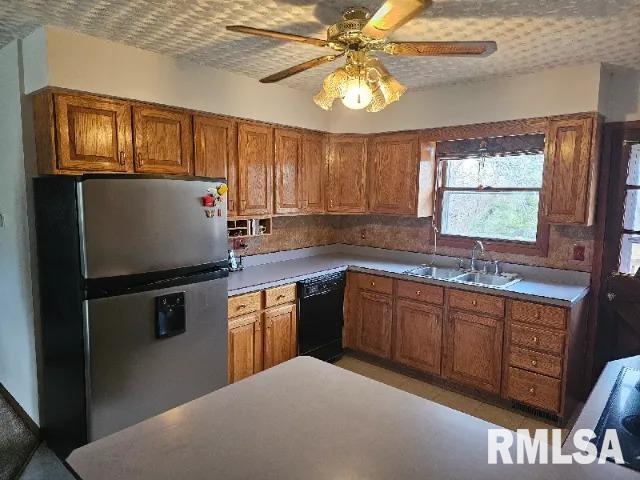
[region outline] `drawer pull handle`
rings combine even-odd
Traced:
[[[472,303],[473,306],[477,306],[478,303],[477,300],[473,300]]]
[[[538,344],[539,340],[537,336],[533,336],[532,339],[533,343]]]
[[[533,395],[535,395],[535,387],[532,386],[529,390],[529,393]]]
[[[537,360],[532,360],[531,363],[531,365],[535,367],[536,365],[537,367]]]
[[[417,296],[421,295],[421,291],[419,290],[417,290],[416,293]]]
[[[283,294],[279,294],[276,299],[278,300],[281,299],[285,298],[285,295]]]

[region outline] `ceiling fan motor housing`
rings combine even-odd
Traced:
[[[368,39],[363,36],[361,32],[364,27],[367,23],[370,17],[370,11],[364,7],[350,7],[343,12],[343,19],[335,24],[330,26],[327,30],[327,41],[335,45],[340,49],[347,47],[350,49],[358,49],[367,44]]]

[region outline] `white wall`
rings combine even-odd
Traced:
[[[437,87],[419,91],[408,91],[401,99],[380,112],[371,114],[348,111],[344,108],[337,109],[333,127],[337,131],[348,132],[377,132],[459,125],[591,111],[597,110],[600,78],[600,64],[589,64],[581,66],[557,68],[529,74],[499,78],[485,81]],[[361,121],[363,115],[367,120],[366,124]]]
[[[25,171],[25,159],[23,147],[23,134],[21,96],[21,66],[19,45],[16,40],[0,50],[0,144],[2,148],[2,159],[0,163],[0,210],[5,224],[0,229],[0,381],[34,420],[38,423],[38,396],[34,325],[34,314],[32,290],[30,249],[33,242],[30,238],[27,209],[27,181]]]
[[[245,76],[205,66],[59,28],[46,26],[38,29],[24,40],[25,57],[25,80],[26,92],[30,93],[46,86],[54,86],[170,105],[313,129],[327,130],[330,123],[330,114],[318,108],[313,102],[309,93],[279,85],[265,85]]]
[[[602,72],[600,103],[600,110],[605,116],[607,122],[619,122],[640,120],[640,72],[634,69],[605,65]]]

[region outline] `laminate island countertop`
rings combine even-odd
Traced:
[[[577,282],[548,279],[541,275],[528,277],[527,268],[532,269],[537,267],[519,267],[522,280],[505,288],[488,287],[407,275],[406,271],[420,266],[421,262],[410,254],[383,257],[358,253],[330,253],[280,261],[276,261],[248,267],[241,271],[230,273],[228,285],[230,296],[241,294],[297,281],[322,274],[347,270],[390,276],[397,278],[467,290],[476,291],[526,300],[532,300],[560,306],[569,307],[586,296],[590,288]],[[367,248],[362,248],[362,252],[368,252]],[[543,269],[548,272],[554,269]]]
[[[67,461],[84,480],[142,480],[187,479],[191,480],[278,479],[370,479],[523,479],[639,479],[640,474],[613,464],[596,465],[487,465],[487,431],[495,425],[334,366],[308,357],[299,357],[75,450]]]

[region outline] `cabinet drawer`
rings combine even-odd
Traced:
[[[228,298],[228,316],[229,318],[257,311],[261,309],[261,292],[255,292],[236,296]]]
[[[296,298],[296,284],[289,284],[265,290],[265,308],[282,304],[295,302]]]
[[[388,277],[384,277],[365,274],[358,274],[357,282],[360,289],[368,290],[381,293],[390,294],[392,293],[393,285],[393,279]]]
[[[566,326],[566,312],[563,308],[538,304],[529,302],[517,301],[511,301],[510,318],[515,321],[534,324],[547,327],[564,330]]]
[[[555,356],[513,346],[510,347],[510,365],[516,367],[546,375],[557,378],[561,378],[562,374],[562,358]]]
[[[449,292],[448,302],[450,307],[470,311],[476,313],[482,313],[493,316],[500,317],[504,317],[505,305],[504,299],[499,297],[472,292],[451,289]]]
[[[441,305],[443,304],[444,292],[442,287],[413,282],[403,281],[398,281],[397,296],[404,298]]]
[[[526,404],[539,407],[549,411],[559,413],[560,407],[560,398],[561,384],[560,380],[529,372],[516,368],[510,367],[509,372],[509,382],[507,395],[511,399],[519,401]]]
[[[564,350],[564,339],[565,335],[562,333],[534,328],[520,324],[513,323],[510,327],[511,333],[511,344],[531,349],[544,351],[558,355],[562,355]]]

